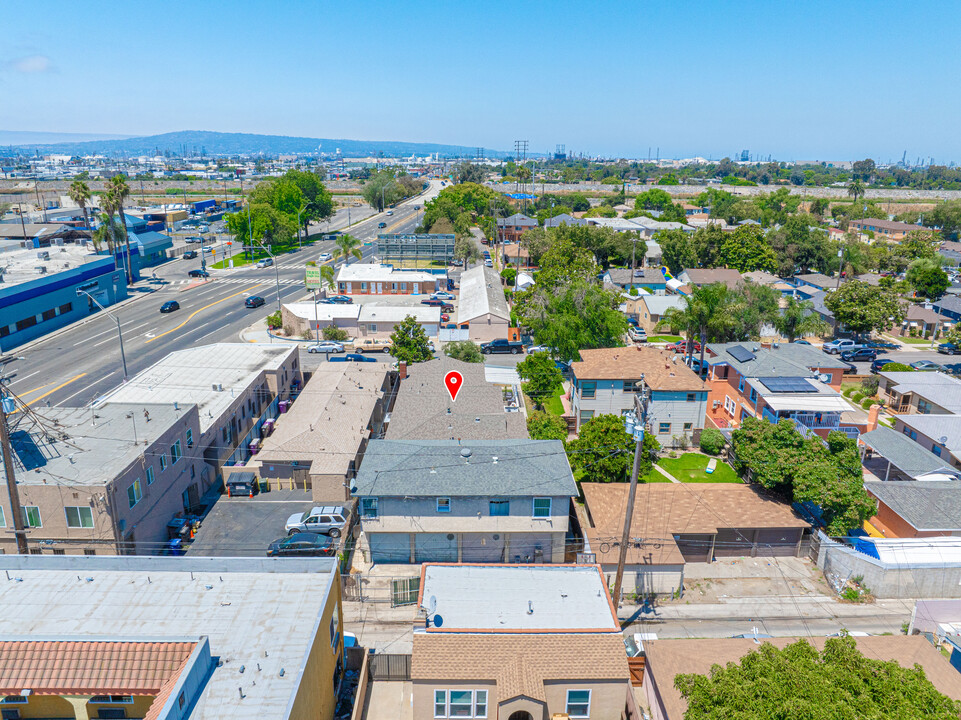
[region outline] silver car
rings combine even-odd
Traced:
[[[347,523],[347,512],[343,506],[324,506],[322,507],[313,507],[310,511],[291,515],[286,522],[285,529],[288,535],[304,532],[310,532],[328,535],[334,538],[340,537]]]
[[[321,341],[321,342],[310,346],[306,349],[308,353],[345,353],[345,346],[339,342],[331,341]]]

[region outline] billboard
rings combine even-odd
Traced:
[[[455,234],[378,234],[377,239],[377,254],[383,263],[394,264],[400,267],[427,267],[434,263],[445,268],[454,258]]]

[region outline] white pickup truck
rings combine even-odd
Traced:
[[[353,341],[350,352],[360,353],[371,352],[369,353],[380,352],[387,354],[391,352],[392,345],[390,340],[373,339],[368,338],[366,339],[357,339]]]
[[[865,345],[857,343],[852,339],[837,339],[826,343],[822,347],[822,351],[829,354],[840,354],[841,352],[854,351],[866,347]]]

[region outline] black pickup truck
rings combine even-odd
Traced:
[[[503,338],[499,338],[487,343],[481,344],[480,349],[483,354],[503,354],[508,353],[513,354],[517,354],[523,351],[523,346],[521,342],[512,342]]]

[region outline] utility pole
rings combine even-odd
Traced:
[[[618,563],[613,594],[615,609],[619,607],[625,562],[630,539],[630,531],[633,515],[640,462],[643,452],[644,439],[647,417],[647,389],[644,373],[639,382],[642,391],[634,396],[635,404],[634,418],[629,414],[625,419],[627,431],[636,439],[636,444],[623,532],[620,546]]]
[[[15,474],[12,449],[7,422],[7,414],[13,410],[13,400],[7,398],[3,390],[2,381],[6,378],[0,377],[0,452],[2,456],[11,512],[13,516],[13,524],[18,554],[28,554],[26,534]],[[0,361],[0,367],[7,362],[14,361],[15,357]]]

